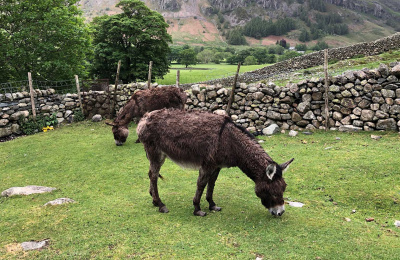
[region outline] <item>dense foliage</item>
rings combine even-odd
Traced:
[[[282,35],[296,28],[294,20],[290,18],[286,18],[280,19],[274,22],[271,20],[265,20],[259,17],[255,17],[248,23],[244,26],[243,31],[243,35],[251,37],[258,39],[272,35]]]
[[[15,80],[27,80],[27,72],[32,72],[33,79],[50,80],[59,80],[73,78],[74,74],[85,75],[87,65],[86,61],[91,53],[91,42],[88,28],[84,23],[81,12],[76,5],[77,0],[29,0],[23,1],[9,0],[7,1],[1,1],[0,8],[0,82]]]
[[[96,17],[92,22],[93,28],[93,40],[95,56],[94,55],[92,75],[98,78],[115,78],[116,71],[118,60],[122,61],[120,75],[120,79],[125,82],[132,82],[136,80],[147,80],[149,62],[153,60],[153,66],[152,79],[165,75],[168,71],[169,62],[167,58],[170,51],[168,43],[172,42],[171,37],[167,32],[168,25],[160,14],[151,10],[142,2],[138,0],[123,0],[116,5],[123,10],[123,13],[107,16]]]

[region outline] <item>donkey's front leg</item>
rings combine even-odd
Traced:
[[[208,171],[203,167],[199,169],[199,176],[197,182],[197,188],[193,201],[194,209],[195,207],[193,214],[197,216],[205,216],[206,214],[205,212],[201,211],[200,204],[201,197],[210,177],[210,172]]]
[[[206,198],[209,204],[209,209],[212,210],[217,211],[221,211],[222,208],[221,207],[217,207],[214,201],[213,200],[213,194],[215,183],[218,177],[219,173],[221,169],[219,168],[217,168],[212,174],[208,181]]]

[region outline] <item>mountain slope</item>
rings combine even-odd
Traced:
[[[349,34],[342,36],[326,36],[322,39],[326,41],[332,46],[340,46],[362,41],[371,41],[392,34],[397,30],[400,31],[400,0],[355,0],[351,1],[341,0],[143,0],[148,7],[161,13],[170,27],[168,31],[173,37],[174,44],[209,45],[226,45],[224,35],[234,27],[243,26],[255,17],[274,20],[285,17],[290,17],[295,19],[298,29],[294,30],[283,36],[271,36],[260,39],[247,38],[247,42],[251,45],[263,45],[268,44],[284,37],[292,45],[299,43],[298,39],[302,30],[310,30],[309,23],[316,23],[316,17],[320,14],[337,14],[349,28]],[[83,0],[79,2],[88,20],[96,16],[106,14],[114,14],[121,11],[115,6],[119,0]],[[304,16],[300,19],[299,10],[305,10],[308,21],[304,20]],[[321,11],[324,5],[326,10]]]

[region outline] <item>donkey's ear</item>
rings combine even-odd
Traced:
[[[280,164],[281,170],[282,168],[282,174],[289,169],[289,165],[293,162],[294,158],[292,158],[292,159],[282,164]]]
[[[276,172],[276,165],[274,164],[269,164],[266,169],[266,174],[269,179],[272,180]]]

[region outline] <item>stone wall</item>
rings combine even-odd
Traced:
[[[372,130],[392,130],[397,131],[400,126],[400,63],[394,63],[389,67],[383,64],[377,69],[372,70],[366,69],[359,71],[350,71],[330,79],[328,96],[329,100],[329,119],[328,124],[329,128],[343,131]],[[261,131],[268,126],[274,123],[278,124],[282,129],[324,129],[325,122],[324,109],[325,83],[323,79],[314,78],[280,87],[273,84],[266,85],[261,83],[249,84],[241,83],[240,87],[236,89],[234,102],[231,109],[231,116],[234,121],[251,131]],[[189,109],[197,109],[213,111],[226,108],[231,91],[218,84],[203,87],[199,85],[193,85],[187,104]]]
[[[302,55],[302,56],[276,63],[272,65],[253,71],[240,74],[238,78],[238,82],[257,82],[271,77],[272,76],[287,73],[320,65],[323,65],[324,61],[324,51],[318,51],[308,54]],[[328,60],[342,60],[349,59],[358,55],[369,56],[380,54],[392,50],[400,50],[400,33],[395,34],[372,42],[359,43],[354,45],[329,49]],[[233,84],[234,76],[202,82],[199,83],[212,85],[221,84],[227,86],[232,86]],[[190,88],[191,84],[183,84],[182,88]]]
[[[329,119],[328,124],[329,128],[345,131],[398,130],[400,126],[400,63],[394,63],[389,66],[382,64],[376,69],[366,69],[358,71],[349,71],[341,75],[332,77],[329,81]],[[235,101],[232,105],[231,116],[234,121],[253,132],[260,131],[274,123],[279,125],[281,129],[323,129],[325,124],[324,106],[325,84],[323,79],[312,78],[296,83],[291,83],[285,86],[277,86],[272,83],[267,84],[259,83],[239,83],[235,93]],[[29,92],[10,93],[0,94],[0,137],[16,134],[20,134],[18,120],[21,116],[26,118],[32,115]],[[73,121],[74,113],[80,109],[78,94],[56,94],[54,89],[42,90],[36,89],[35,93],[36,113],[47,115],[55,113],[60,123]],[[220,84],[212,85],[195,84],[187,91],[188,97],[187,108],[214,111],[226,109],[231,91]],[[81,92],[83,103],[84,113],[87,118],[99,113],[104,118],[109,118],[112,105],[114,86],[110,85],[110,92],[102,91]],[[117,90],[115,111],[119,111],[137,89],[147,89],[147,83],[134,83],[132,84],[118,85]]]
[[[14,134],[20,134],[18,121],[20,117],[27,118],[32,115],[32,110],[30,94],[31,93],[25,91],[21,92],[0,94],[0,138]],[[34,92],[35,109],[37,114],[48,115],[56,113],[59,123],[63,123],[65,120],[72,121],[75,111],[80,109],[79,107],[78,94],[63,94],[65,95],[56,94],[56,90],[49,88],[51,89],[44,90],[36,89]]]

